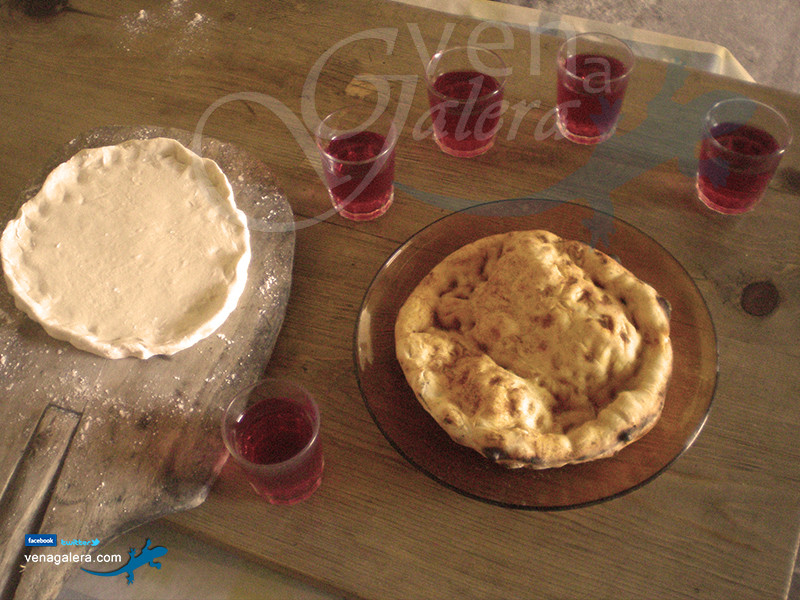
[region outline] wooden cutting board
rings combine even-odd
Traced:
[[[0,598],[48,600],[56,597],[64,581],[79,564],[25,561],[25,555],[37,551],[24,545],[25,534],[56,534],[60,545],[46,548],[46,554],[85,554],[91,545],[61,545],[61,541],[105,540],[159,516],[194,507],[203,502],[227,456],[218,431],[223,406],[233,393],[262,374],[281,328],[290,291],[295,239],[292,210],[266,166],[236,146],[186,131],[149,127],[117,127],[92,130],[66,144],[43,168],[42,177],[23,193],[3,222],[3,228],[22,203],[33,195],[51,169],[83,148],[119,143],[129,138],[171,137],[218,163],[231,181],[238,207],[247,214],[251,235],[252,256],[247,286],[235,311],[213,335],[171,357],[112,360],[89,354],[48,336],[41,327],[16,308],[5,286],[0,286],[0,415],[3,443],[0,447],[0,561]]]

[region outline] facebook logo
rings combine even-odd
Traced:
[[[25,546],[57,546],[57,535],[53,534],[25,534]]]

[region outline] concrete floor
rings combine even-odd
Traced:
[[[800,93],[800,51],[796,39],[800,31],[800,1],[796,0],[511,0],[493,0],[554,13],[620,25],[717,44],[728,49],[758,83]]]

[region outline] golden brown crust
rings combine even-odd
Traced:
[[[580,242],[565,240],[544,230],[505,233],[483,238],[450,254],[424,278],[402,306],[395,327],[397,359],[420,403],[454,440],[508,467],[550,468],[610,456],[648,432],[660,415],[672,366],[669,320],[656,291],[608,256]]]

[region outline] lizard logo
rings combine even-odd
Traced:
[[[159,569],[161,568],[161,563],[154,560],[167,554],[168,549],[162,546],[150,547],[151,541],[148,537],[138,556],[136,548],[131,548],[129,552],[130,557],[127,563],[114,571],[106,572],[93,571],[83,568],[80,570],[93,575],[107,577],[126,574],[128,586],[134,582],[134,570],[145,565]]]

